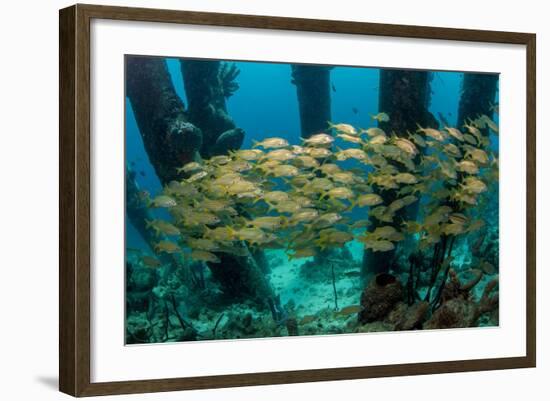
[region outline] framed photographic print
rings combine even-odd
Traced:
[[[535,34],[85,5],[76,5],[60,11],[60,391],[76,396],[148,392],[529,367],[535,367]]]

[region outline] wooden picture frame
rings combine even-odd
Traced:
[[[60,220],[59,359],[59,391],[75,396],[83,396],[197,389],[352,379],[534,367],[536,362],[535,261],[536,234],[535,221],[535,125],[536,117],[535,94],[536,39],[535,34],[336,21],[243,15],[116,7],[78,4],[61,10],[59,19],[60,33],[60,115],[60,199],[59,206]],[[198,25],[366,35],[525,45],[526,49],[527,93],[527,113],[526,126],[527,154],[526,279],[526,356],[514,357],[358,367],[352,367],[226,375],[92,383],[90,377],[91,354],[90,311],[90,114],[90,20],[101,19]]]

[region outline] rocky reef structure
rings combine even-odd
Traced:
[[[478,321],[483,314],[493,314],[492,318],[498,325],[498,308],[499,300],[497,288],[498,284],[498,276],[488,281],[478,302],[472,294],[474,288],[478,285],[482,277],[482,272],[478,270],[471,270],[471,277],[467,280],[461,280],[455,271],[452,268],[449,272],[449,278],[445,285],[441,297],[441,305],[437,308],[428,321],[424,324],[424,329],[433,329],[456,328],[473,327],[478,325]]]
[[[379,86],[379,110],[384,110],[389,116],[389,121],[379,121],[378,126],[389,134],[394,134],[400,137],[407,138],[409,132],[415,132],[419,124],[424,127],[438,127],[436,120],[428,110],[431,96],[430,88],[431,76],[429,71],[397,70],[385,69],[380,71]],[[395,251],[383,253],[365,251],[363,259],[363,277],[366,281],[371,275],[390,271],[394,259]],[[399,212],[401,215],[405,214],[411,219],[415,218],[419,204],[415,202]],[[397,199],[396,191],[387,190],[382,192],[383,203],[388,204]]]
[[[381,320],[390,313],[390,312],[398,302],[403,300],[404,294],[403,286],[398,278],[388,273],[381,273],[374,277],[366,287],[361,296],[361,305],[363,309],[358,316],[359,322],[363,324]]]
[[[450,268],[447,281],[445,282],[438,307],[434,310],[428,301],[418,301],[409,306],[406,301],[406,290],[397,277],[387,273],[381,273],[374,277],[365,288],[361,296],[361,309],[357,316],[358,325],[355,331],[362,332],[431,329],[461,328],[477,326],[481,317],[486,315],[492,324],[498,324],[498,276],[487,281],[479,300],[474,294],[474,289],[480,282],[483,276],[482,272],[478,270],[469,271],[469,277],[461,279],[455,270]]]
[[[362,309],[358,314],[357,320],[358,324],[356,331],[361,332],[391,331],[402,330],[411,330],[422,329],[422,325],[430,313],[430,307],[429,303],[422,301],[409,305],[405,302],[406,294],[406,289],[401,283],[398,277],[387,273],[380,273],[371,279],[369,283],[365,288],[361,296],[361,305]]]

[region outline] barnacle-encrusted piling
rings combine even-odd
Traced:
[[[189,103],[188,110],[189,120],[201,128],[203,135],[203,142],[200,152],[201,156],[206,159],[216,155],[225,155],[230,151],[237,150],[241,147],[245,134],[244,130],[237,127],[227,112],[226,101],[239,87],[235,80],[240,73],[236,65],[212,60],[198,60],[180,59],[180,65],[187,98]],[[250,297],[263,305],[265,300],[274,296],[271,286],[262,271],[265,267],[265,260],[260,249],[245,257],[237,257],[233,255],[221,255],[222,263],[209,265],[213,275],[224,287],[225,291],[236,298]]]
[[[466,73],[464,77],[462,85],[462,94],[459,101],[458,122],[459,126],[469,119],[473,120],[482,115],[491,116],[495,100],[498,82],[499,78],[498,74],[476,73]],[[480,130],[486,135],[488,135],[487,128]]]
[[[422,127],[430,126],[437,127],[435,119],[428,110],[430,99],[430,85],[431,77],[429,72],[423,71],[414,71],[385,69],[380,71],[379,86],[379,108],[389,115],[388,121],[379,121],[379,128],[383,129],[387,134],[394,134],[399,137],[408,138],[408,132],[416,132],[419,123]],[[368,251],[364,252],[362,273],[365,280],[371,275],[389,271],[395,250],[382,253]],[[389,204],[398,198],[395,190],[383,190],[381,194],[385,204]],[[400,211],[401,216],[405,214],[411,219],[415,219],[418,206],[416,202]],[[401,170],[403,166],[397,165]]]
[[[126,58],[126,92],[129,99],[150,161],[160,181],[165,185],[177,177],[176,168],[194,159],[202,144],[202,136],[201,129],[189,122],[183,103],[174,90],[165,61],[161,58],[132,56]]]
[[[244,138],[244,131],[236,127],[226,110],[225,98],[231,95],[238,87],[234,81],[239,71],[234,67],[221,67],[220,61],[182,60],[181,64],[189,106],[187,111],[175,91],[165,62],[162,58],[133,56],[126,59],[127,85],[127,93],[144,143],[145,149],[160,181],[164,185],[181,178],[178,168],[198,158],[199,154],[205,158],[215,154],[223,154],[240,147]],[[221,266],[211,266],[214,277],[218,278],[226,290],[231,293],[237,281],[243,292],[264,303],[266,298],[273,297],[271,287],[253,257],[239,258],[227,254],[224,258],[227,266],[235,265],[234,276],[217,271]],[[140,204],[133,181],[127,187],[131,192],[129,213],[134,224],[147,243],[160,241],[145,224],[145,219],[149,217]],[[175,257],[164,254],[163,259],[171,259]]]
[[[126,211],[128,218],[132,224],[152,251],[155,251],[155,244],[164,239],[164,236],[155,231],[147,222],[154,220],[148,207],[145,193],[140,189],[138,184],[135,179],[135,172],[127,165],[125,175],[126,197]],[[162,263],[174,267],[179,263],[175,255],[160,252],[157,255]]]
[[[135,172],[127,166],[125,173],[126,201],[126,212],[129,219],[132,224],[152,250],[154,249],[154,245],[158,240],[154,229],[146,224],[146,221],[151,221],[153,218],[144,198],[144,192],[141,191],[135,179]],[[161,254],[161,257],[166,257],[166,254]]]
[[[313,134],[321,132],[327,129],[327,122],[331,120],[330,72],[331,67],[310,65],[292,65],[292,83],[296,86],[298,99],[302,137],[307,138]]]
[[[208,60],[195,60],[181,59],[180,63],[188,104],[188,110],[189,120],[195,125],[200,127],[203,133],[203,143],[200,151],[201,155],[206,158],[216,155],[225,154],[230,150],[239,149],[244,139],[244,131],[238,129],[227,112],[226,98],[232,95],[234,91],[238,89],[238,84],[234,81],[239,71],[234,64],[230,67],[220,61]]]
[[[331,67],[324,66],[295,64],[291,65],[292,77],[291,81],[296,87],[300,118],[301,134],[301,138],[309,138],[311,135],[323,132],[328,129],[328,123],[331,119],[331,94],[330,75]],[[331,250],[318,251],[314,258],[317,265],[323,265],[325,260],[332,254]]]

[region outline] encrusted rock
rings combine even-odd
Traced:
[[[430,306],[428,302],[422,301],[409,306],[404,303],[400,303],[392,310],[388,316],[388,321],[394,324],[394,330],[407,330],[420,329],[428,314]]]
[[[298,324],[297,320],[293,317],[289,317],[286,321],[286,326],[288,333],[289,336],[298,336],[299,334],[298,328]]]
[[[380,332],[384,332],[393,331],[393,325],[389,323],[380,321],[375,321],[377,322],[367,323],[365,324],[357,327],[356,332],[359,333]]]
[[[498,292],[495,291],[498,285],[498,277],[488,282],[485,287],[482,295],[478,302],[475,301],[471,293],[472,288],[480,281],[478,272],[474,271],[473,276],[466,284],[462,284],[455,273],[450,271],[449,280],[445,288],[446,292],[446,296],[442,298],[443,303],[433,314],[431,318],[424,324],[423,328],[428,329],[437,329],[471,327],[477,326],[479,318],[484,314],[491,314],[498,309]]]
[[[404,295],[403,286],[398,278],[388,273],[381,273],[374,277],[364,290],[361,296],[361,305],[363,309],[358,316],[359,323],[364,324],[384,319],[388,313],[392,310],[396,303],[402,300]]]
[[[242,322],[244,327],[246,328],[250,327],[252,323],[253,317],[251,313],[248,313],[244,315]]]
[[[423,325],[424,329],[435,329],[458,328],[471,327],[479,315],[477,306],[473,301],[456,298],[457,299],[452,299],[445,303],[433,313],[432,317]]]

